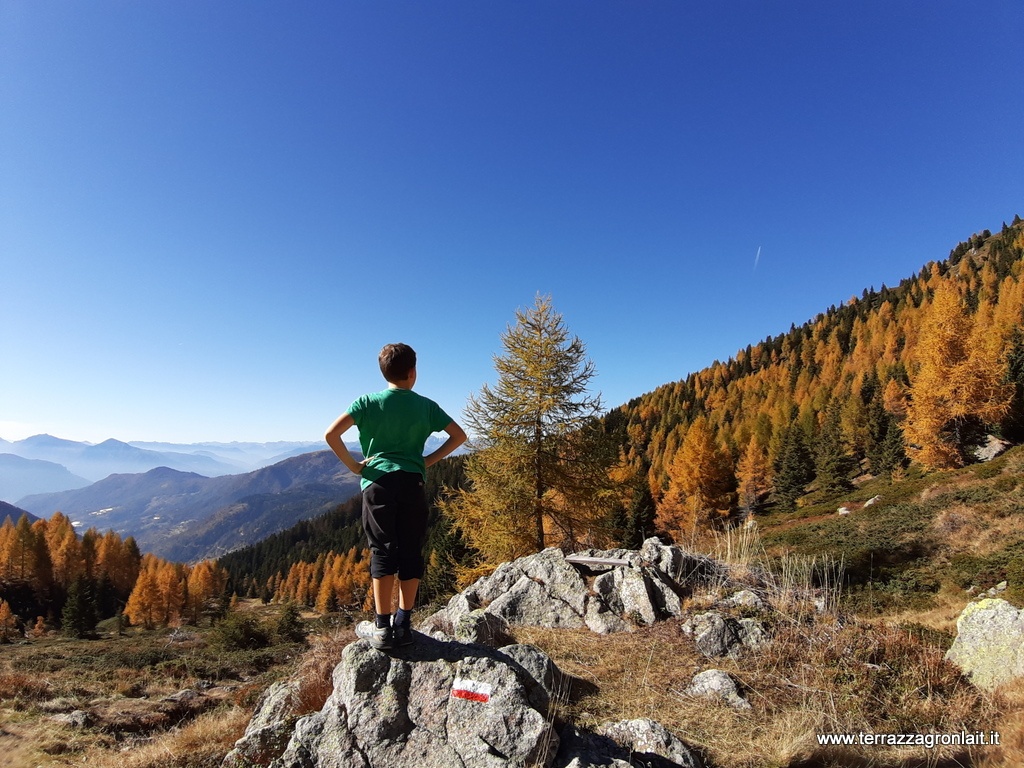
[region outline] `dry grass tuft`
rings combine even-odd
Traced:
[[[243,734],[251,713],[238,707],[233,707],[204,714],[182,727],[168,731],[138,744],[121,745],[117,748],[100,751],[96,750],[90,753],[89,765],[98,768],[219,768],[225,755],[233,746],[235,741]]]
[[[49,682],[36,676],[9,671],[0,672],[0,701],[10,700],[20,703],[43,700],[50,697],[51,689]]]
[[[996,691],[995,697],[1002,714],[988,725],[988,729],[997,731],[1000,735],[1000,745],[996,747],[987,747],[976,750],[978,758],[975,764],[980,768],[1001,768],[1005,766],[1024,766],[1024,679],[1019,679],[1011,683],[1003,686]]]
[[[349,628],[335,630],[330,634],[316,636],[311,640],[309,649],[303,654],[293,678],[298,682],[298,690],[295,697],[296,715],[302,715],[320,710],[333,691],[333,671],[341,659],[342,652],[346,645],[352,642],[352,634]]]

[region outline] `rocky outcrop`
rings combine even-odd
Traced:
[[[480,611],[515,626],[539,626],[555,628],[588,628],[602,634],[625,631],[680,614],[684,598],[696,585],[725,580],[725,568],[710,558],[688,552],[679,547],[662,545],[657,538],[646,540],[639,551],[622,550],[590,551],[579,553],[579,559],[590,562],[572,564],[560,550],[553,548],[503,564],[490,576],[482,578],[451,600],[446,607],[429,618],[423,626],[426,631],[438,630],[457,636],[471,614]]]
[[[648,720],[621,721],[587,731],[557,723],[551,708],[554,701],[568,696],[578,682],[561,672],[548,656],[532,645],[514,644],[498,648],[417,634],[416,645],[386,653],[375,650],[362,640],[347,646],[333,675],[334,691],[320,711],[295,720],[291,713],[294,683],[279,683],[266,691],[246,732],[222,764],[227,768],[266,766],[281,768],[624,768],[641,764],[655,768],[701,768],[701,756],[658,723]]]
[[[1015,678],[1024,676],[1024,612],[1002,599],[986,598],[970,604],[964,609],[957,621],[958,634],[946,657],[966,672],[974,684],[981,688],[990,690]]]
[[[390,655],[375,650],[361,640],[346,647],[334,675],[334,690],[321,711],[300,719],[283,755],[271,764],[277,768],[375,768],[379,766],[403,768],[549,765],[560,742],[547,709],[554,672],[547,676],[541,670],[555,666],[539,650],[513,646],[501,650],[420,636],[415,645]]]

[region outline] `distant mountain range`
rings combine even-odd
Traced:
[[[77,489],[114,474],[142,473],[161,466],[211,477],[249,472],[278,462],[289,457],[319,450],[325,446],[322,442],[218,443],[181,444],[136,442],[128,443],[112,439],[96,444],[71,441],[47,435],[37,435],[20,441],[10,442],[0,439],[0,498],[13,503],[27,495]]]
[[[319,451],[290,458],[249,473],[211,478],[162,466],[138,474],[114,474],[85,488],[28,496],[18,502],[18,506],[38,516],[48,517],[58,510],[68,516],[80,530],[95,526],[102,531],[113,529],[123,536],[134,536],[142,550],[174,561],[192,561],[222,554],[241,545],[254,542],[302,520],[322,513],[358,492],[358,478],[351,474],[330,451]]]
[[[25,510],[40,517],[49,517],[58,510],[67,515],[81,532],[92,527],[134,537],[142,550],[175,561],[192,561],[221,555],[243,545],[251,544],[297,522],[329,511],[358,492],[358,481],[322,443],[277,442],[271,443],[127,443],[111,439],[95,445],[39,435],[15,443],[0,440],[0,499],[11,500],[15,506],[8,505],[13,521]],[[432,436],[426,444],[427,453],[442,442],[444,437]],[[350,450],[359,455],[358,444],[349,443]]]

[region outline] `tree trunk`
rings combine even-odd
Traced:
[[[539,421],[535,424],[534,469],[535,491],[534,508],[538,553],[544,549],[543,506],[542,500],[544,491],[542,479],[542,458],[541,454],[542,438],[541,425]]]

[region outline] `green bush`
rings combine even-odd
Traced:
[[[305,641],[306,633],[306,629],[301,619],[299,607],[294,603],[288,603],[284,608],[276,624],[276,634],[285,642],[294,642],[299,643]]]
[[[214,644],[225,650],[252,650],[266,647],[270,645],[271,639],[270,634],[254,616],[245,614],[231,614],[215,627],[212,638]]]

